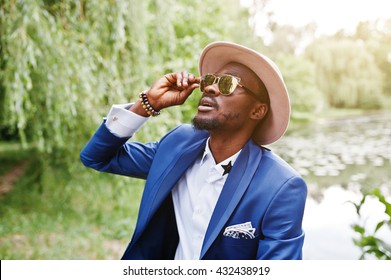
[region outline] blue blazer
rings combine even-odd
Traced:
[[[302,229],[302,221],[307,191],[306,183],[287,163],[270,151],[249,140],[242,150],[226,180],[207,229],[199,259],[301,259],[304,236]],[[122,258],[127,259],[173,259],[179,239],[176,224],[171,191],[181,177],[203,152],[209,136],[209,132],[196,130],[191,125],[181,125],[170,132],[159,141],[145,144],[134,142],[127,142],[127,138],[116,137],[102,124],[81,152],[80,156],[83,164],[96,170],[145,179],[146,183],[141,202],[136,227],[132,238]],[[230,226],[246,223],[250,222],[255,231],[251,238],[235,238],[223,234],[225,229]]]

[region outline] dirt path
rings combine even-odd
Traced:
[[[22,176],[26,169],[28,164],[28,161],[22,161],[22,162],[12,169],[9,172],[2,176],[0,176],[0,196],[1,196],[8,192],[12,189],[15,182]]]

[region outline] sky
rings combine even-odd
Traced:
[[[344,29],[349,32],[354,32],[358,22],[363,21],[372,20],[380,18],[391,18],[391,0],[270,0],[269,6],[274,12],[276,21],[281,24],[288,24],[296,26],[302,26],[310,22],[315,22],[318,27],[317,34],[322,35],[331,35],[340,29]],[[242,0],[245,2],[249,0]]]

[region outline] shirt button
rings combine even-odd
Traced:
[[[117,116],[113,116],[112,119],[112,121],[114,121],[118,120],[118,117]]]

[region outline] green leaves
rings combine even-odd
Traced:
[[[383,240],[377,236],[378,231],[384,227],[388,227],[388,230],[391,230],[391,220],[390,203],[386,201],[385,197],[379,189],[374,189],[371,193],[365,194],[359,203],[352,203],[356,206],[357,213],[362,220],[362,215],[361,210],[364,205],[366,200],[368,196],[375,197],[381,204],[385,206],[385,212],[388,217],[385,219],[378,222],[371,234],[368,230],[363,221],[352,225],[354,231],[359,234],[359,237],[353,239],[354,244],[360,248],[362,252],[360,259],[365,259],[366,255],[371,255],[378,259],[391,260],[391,244],[385,240]]]
[[[226,22],[241,9],[225,10],[224,6],[213,1],[189,0],[171,1],[155,0],[139,1],[133,0],[103,1],[64,0],[60,1],[38,0],[16,0],[7,2],[0,8],[1,18],[0,87],[2,91],[0,95],[1,104],[0,113],[1,126],[13,127],[17,130],[22,142],[35,146],[43,161],[49,165],[53,162],[64,163],[69,166],[78,162],[78,153],[107,112],[112,104],[130,102],[136,100],[138,93],[146,88],[165,72],[187,70],[198,74],[198,56],[204,46],[211,41],[224,38],[228,40],[229,32]],[[185,106],[169,109],[162,118],[151,123],[145,136],[141,133],[137,137],[147,141],[154,140],[182,121],[190,121],[199,98],[191,98]],[[241,14],[241,19],[234,22],[247,22],[246,14]],[[239,1],[231,0],[231,5],[239,7]],[[208,7],[208,15],[202,7]]]
[[[389,71],[389,63],[376,66],[388,49],[377,43],[384,39],[372,40],[370,47],[354,39],[319,41],[306,51],[308,57],[304,58],[289,53],[292,46],[286,49],[287,42],[278,39],[287,38],[286,34],[297,34],[293,37],[297,40],[307,34],[284,27],[274,29],[276,40],[270,48],[264,48],[263,38],[255,36],[248,23],[249,9],[241,8],[239,0],[227,0],[223,6],[219,1],[205,0],[148,0],[144,1],[128,0],[105,1],[79,0],[14,0],[5,2],[0,8],[0,127],[9,127],[17,131],[22,142],[35,146],[44,160],[61,162],[72,165],[78,160],[78,153],[107,112],[111,104],[135,101],[138,93],[147,88],[164,73],[185,70],[198,74],[198,57],[206,44],[216,40],[228,40],[247,45],[268,55],[278,62],[290,91],[294,113],[301,111],[316,113],[329,105],[338,106],[376,108],[382,95],[381,82],[386,80],[378,70]],[[193,116],[199,99],[199,92],[197,89],[183,106],[170,109],[159,120],[155,120],[136,137],[146,141],[155,140],[180,122],[189,122]]]

